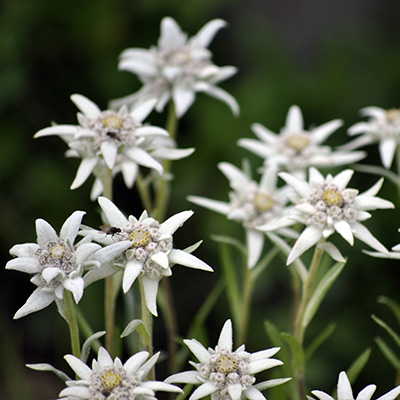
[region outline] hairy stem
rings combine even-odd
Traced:
[[[80,359],[80,344],[79,331],[76,313],[74,300],[71,292],[65,289],[64,290],[64,299],[66,310],[66,314],[70,332],[71,346],[72,354]]]

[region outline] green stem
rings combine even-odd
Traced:
[[[253,284],[253,280],[251,276],[251,271],[248,267],[246,261],[245,265],[244,278],[242,293],[240,319],[238,326],[237,344],[241,345],[245,342],[246,338],[249,321],[250,308],[251,304],[251,299]]]
[[[115,355],[114,354],[115,348],[115,319],[116,297],[114,294],[114,276],[110,276],[105,279],[105,302],[104,306],[105,320],[105,327],[106,331],[105,344],[107,349],[111,356]],[[107,198],[112,201],[113,197],[112,180],[112,170],[106,167],[102,178],[103,188],[103,195]]]
[[[153,343],[152,339],[153,335],[153,321],[152,316],[150,312],[147,307],[146,302],[142,279],[138,277],[140,289],[141,305],[142,321],[146,331],[148,335],[141,337],[141,345],[142,349],[149,352],[149,359],[153,354]],[[154,380],[155,376],[154,367],[150,372],[148,376],[148,380]]]
[[[82,312],[79,308],[76,308],[76,315],[78,323],[78,325],[82,333],[86,339],[90,337],[90,336],[94,334],[94,332],[92,328],[89,324]],[[93,341],[91,345],[96,354],[101,346],[101,345],[100,341],[97,339]]]
[[[152,213],[153,208],[152,201],[149,188],[149,185],[143,177],[141,173],[139,172],[137,176],[135,181],[142,203],[143,207],[150,213]]]
[[[79,331],[76,313],[74,300],[71,292],[65,289],[64,292],[64,299],[66,310],[66,314],[70,332],[71,346],[72,354],[80,359],[80,346]]]
[[[396,169],[397,177],[399,177],[400,179],[400,153],[399,149],[397,149],[396,154],[396,163],[397,171]],[[397,189],[399,197],[400,200],[400,184],[397,184]]]

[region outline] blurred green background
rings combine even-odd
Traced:
[[[283,126],[288,108],[297,103],[303,111],[306,127],[342,117],[346,124],[331,138],[329,145],[343,144],[347,140],[346,129],[359,120],[359,108],[372,105],[388,108],[399,106],[400,80],[400,2],[396,0],[339,0],[332,2],[317,0],[246,0],[116,0],[112,1],[76,0],[4,0],[0,5],[0,217],[2,222],[0,255],[3,266],[10,258],[8,251],[13,244],[35,241],[34,220],[43,217],[58,230],[72,212],[79,209],[88,211],[83,223],[96,227],[101,224],[96,204],[89,200],[91,180],[75,191],[68,190],[78,167],[78,160],[63,158],[66,147],[58,137],[33,140],[34,133],[53,122],[75,124],[76,109],[68,97],[73,93],[81,93],[105,109],[109,100],[137,91],[140,83],[133,74],[117,72],[118,54],[127,47],[149,47],[157,42],[161,17],[171,16],[192,36],[209,20],[216,17],[226,19],[230,27],[219,32],[211,45],[216,65],[236,65],[240,72],[222,86],[236,97],[241,107],[241,117],[234,118],[226,106],[202,94],[181,121],[178,142],[180,147],[197,147],[191,158],[175,162],[170,214],[193,207],[195,214],[176,235],[175,244],[182,249],[203,237],[204,243],[195,254],[215,268],[215,274],[200,273],[177,266],[171,279],[179,321],[179,334],[185,337],[192,317],[220,275],[217,245],[209,237],[213,233],[243,237],[240,227],[221,216],[191,205],[185,198],[189,193],[227,201],[228,182],[215,166],[222,160],[238,165],[245,156],[256,169],[262,161],[236,145],[240,137],[253,137],[249,124],[259,122],[277,132]],[[358,242],[353,250],[340,238],[337,243],[350,261],[330,293],[309,333],[315,334],[333,319],[338,325],[336,331],[315,357],[307,373],[309,388],[331,392],[339,375],[367,346],[372,348],[371,359],[355,387],[359,389],[370,383],[378,383],[378,394],[383,394],[394,386],[394,372],[374,344],[373,338],[382,332],[370,318],[372,312],[391,322],[391,314],[375,301],[381,293],[400,301],[398,262],[370,258],[359,251],[364,247]],[[48,362],[69,373],[69,368],[61,357],[70,351],[66,324],[57,314],[54,305],[15,322],[11,318],[34,289],[27,275],[2,269],[0,283],[0,399],[24,400],[55,399],[63,385],[53,374],[34,372],[24,367],[25,363]],[[283,330],[289,330],[288,312],[290,305],[289,274],[278,261],[266,271],[256,289],[248,345],[250,352],[271,346],[263,328],[263,321],[270,318]],[[399,242],[400,214],[396,211],[377,211],[367,226],[389,248]],[[102,329],[102,289],[100,283],[87,289],[81,304],[96,330]],[[139,215],[141,208],[137,194],[124,188],[121,179],[115,182],[115,203],[127,213]],[[227,302],[223,297],[206,323],[212,347],[224,321],[230,316]],[[370,187],[378,178],[359,173],[350,185],[362,189]],[[164,348],[162,316],[155,321],[155,345],[158,350]],[[380,194],[398,204],[397,193],[391,182],[386,182]],[[376,149],[371,147],[366,163],[381,165]],[[152,114],[149,119],[153,124],[164,125],[166,115]]]

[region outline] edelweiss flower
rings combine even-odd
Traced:
[[[395,108],[387,110],[377,107],[367,107],[361,110],[362,115],[370,117],[369,122],[359,122],[349,128],[348,132],[350,136],[361,135],[357,139],[341,147],[343,150],[350,150],[374,143],[379,143],[379,152],[383,166],[388,169],[392,164],[397,147],[398,148],[400,141],[400,109]]]
[[[127,108],[123,107],[117,112],[111,110],[101,111],[97,105],[82,95],[74,94],[71,99],[79,109],[78,116],[79,125],[57,125],[43,129],[35,134],[34,138],[52,135],[58,135],[67,142],[70,148],[66,155],[72,157],[77,157],[82,159],[75,179],[71,185],[71,189],[77,188],[83,184],[92,173],[100,180],[96,184],[96,192],[102,191],[99,184],[106,168],[111,169],[114,174],[121,171],[127,186],[132,187],[137,174],[139,165],[153,169],[162,174],[163,170],[162,165],[150,154],[154,151],[153,138],[160,136],[168,136],[168,132],[161,128],[148,125],[142,125],[142,121],[147,117],[153,107],[154,101],[147,101],[134,108],[128,113]],[[168,151],[165,151],[165,158],[168,158]]]
[[[265,399],[261,391],[287,382],[291,378],[269,380],[256,384],[254,374],[284,364],[278,359],[270,358],[279,351],[278,347],[252,353],[246,352],[244,344],[233,352],[232,345],[232,322],[228,319],[223,327],[215,350],[210,348],[206,349],[201,343],[194,339],[190,340],[184,340],[184,342],[200,362],[198,363],[191,362],[197,371],[188,371],[175,374],[166,379],[165,382],[172,383],[184,383],[200,385],[188,399],[195,400],[211,395],[211,400],[239,400],[244,397],[253,400],[260,400]]]
[[[126,242],[111,247],[106,251],[96,254],[101,247],[97,244],[91,243],[86,240],[74,245],[75,240],[79,230],[84,213],[83,211],[75,211],[64,223],[58,236],[52,226],[43,219],[36,219],[37,243],[28,243],[13,246],[10,250],[10,254],[17,257],[6,264],[6,268],[24,272],[35,275],[31,280],[37,287],[24,305],[15,314],[14,318],[20,318],[26,315],[44,308],[51,304],[54,300],[58,301],[63,299],[64,289],[71,291],[77,304],[80,300],[84,290],[84,280],[82,276],[85,268],[96,266],[109,262],[110,257],[114,257],[126,248]]]
[[[332,151],[331,147],[321,145],[330,135],[342,125],[342,121],[337,119],[310,130],[305,130],[301,111],[299,107],[294,105],[290,107],[287,116],[285,125],[279,134],[275,134],[261,124],[253,124],[252,129],[256,135],[260,140],[243,138],[238,141],[238,145],[263,158],[265,167],[272,165],[276,165],[281,169],[285,169],[292,173],[305,177],[306,171],[310,166],[319,167],[329,167],[347,164],[358,161],[365,156],[365,152],[356,152]]]
[[[196,92],[204,92],[226,103],[232,110],[234,114],[238,114],[239,108],[235,99],[228,93],[216,86],[220,82],[227,79],[236,73],[237,69],[232,66],[218,67],[211,62],[212,54],[207,48],[220,28],[226,26],[226,22],[220,19],[215,19],[209,22],[193,37],[188,39],[186,34],[182,32],[176,21],[169,17],[165,17],[161,22],[161,34],[157,47],[153,47],[148,50],[137,48],[131,48],[124,51],[120,56],[119,69],[128,71],[138,75],[144,86],[137,93],[115,101],[111,104],[118,107],[122,104],[130,104],[143,99],[157,99],[156,110],[161,112],[172,97],[174,103],[177,116],[182,117],[195,100]]]
[[[350,382],[345,372],[342,371],[339,376],[337,387],[337,400],[354,400],[354,397]],[[362,390],[359,393],[356,398],[356,400],[370,400],[372,396],[376,389],[376,385],[371,384],[367,386]],[[377,400],[394,400],[399,395],[400,391],[400,386],[398,386],[393,389],[384,395],[379,397]],[[333,397],[324,392],[317,390],[310,392],[320,400],[335,400]],[[314,400],[311,396],[307,396],[309,400]]]
[[[196,196],[189,196],[188,200],[194,203],[225,215],[230,219],[241,222],[246,232],[246,239],[248,251],[248,267],[251,268],[255,266],[261,254],[263,247],[265,235],[255,228],[272,220],[277,220],[284,214],[287,201],[287,188],[277,189],[277,174],[275,168],[270,168],[264,171],[259,184],[251,179],[249,174],[228,163],[221,163],[217,166],[229,180],[232,190],[229,194],[230,202],[224,202]],[[287,229],[282,229],[280,233],[287,236],[296,237],[295,232]]]
[[[291,200],[295,205],[292,213],[284,217],[277,223],[269,223],[257,229],[268,231],[295,224],[299,222],[307,225],[299,237],[289,255],[287,262],[289,264],[322,239],[330,236],[336,231],[352,246],[354,241],[354,236],[376,250],[382,252],[387,252],[386,248],[381,244],[361,222],[371,217],[367,210],[394,208],[393,203],[375,196],[383,184],[383,178],[368,190],[359,195],[358,190],[346,188],[354,172],[348,169],[343,171],[334,177],[328,173],[326,179],[316,168],[310,168],[308,182],[284,172],[278,174],[296,191],[290,196]]]
[[[98,353],[98,360],[93,360],[92,368],[90,368],[78,358],[72,355],[67,355],[64,357],[76,374],[80,379],[65,382],[68,387],[62,390],[59,395],[61,399],[76,400],[80,399],[101,400],[132,400],[143,397],[145,399],[155,399],[155,391],[161,390],[164,391],[182,393],[181,389],[173,385],[157,381],[145,381],[146,377],[157,361],[159,353],[155,354],[150,360],[146,361],[149,357],[149,353],[145,351],[139,352],[132,356],[123,364],[118,357],[113,360],[107,351],[102,346]]]
[[[89,272],[85,277],[87,284],[112,274],[119,268],[124,268],[122,287],[125,293],[130,289],[137,277],[141,275],[147,307],[152,314],[157,316],[156,299],[159,281],[164,277],[172,275],[171,267],[174,263],[193,268],[208,271],[213,271],[211,267],[193,255],[185,251],[173,248],[173,233],[194,213],[190,211],[184,211],[173,216],[161,223],[154,219],[149,217],[145,210],[138,220],[132,215],[127,218],[110,200],[101,196],[98,201],[110,226],[108,232],[91,229],[84,229],[79,233],[107,246],[120,241],[130,241],[130,247],[113,261],[113,265]]]

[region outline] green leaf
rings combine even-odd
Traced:
[[[93,334],[89,337],[86,340],[82,346],[81,355],[81,360],[86,363],[87,360],[89,355],[90,349],[93,343],[97,341],[98,339],[106,334],[106,331],[100,331],[98,332]]]
[[[211,235],[211,238],[217,242],[223,244],[228,244],[234,247],[239,250],[239,251],[245,255],[246,253],[246,247],[243,245],[244,244],[235,238],[229,236],[223,235]]]
[[[371,353],[371,349],[367,348],[365,351],[360,354],[357,358],[350,366],[347,370],[346,373],[350,382],[351,383],[356,382],[355,381],[360,374],[363,369],[368,361]]]
[[[174,399],[177,400],[185,400],[189,395],[190,394],[193,387],[193,384],[186,384],[183,388],[183,393],[181,393]]]
[[[291,350],[294,369],[299,373],[303,373],[304,371],[305,363],[305,359],[304,352],[301,345],[298,340],[291,335],[287,333],[281,333],[281,335],[286,342],[289,346]]]
[[[27,367],[34,370],[41,371],[52,372],[65,382],[69,380],[71,380],[71,378],[63,372],[55,368],[51,365],[46,363],[39,363],[37,364],[26,364],[26,368]]]
[[[400,370],[400,360],[398,357],[382,338],[378,337],[374,339],[383,354],[396,371]]]
[[[392,337],[398,347],[400,347],[400,338],[396,332],[387,324],[385,322],[374,315],[371,316],[374,321],[384,329],[385,329],[388,334]]]
[[[134,319],[127,325],[119,337],[123,338],[127,336],[128,336],[134,332],[137,331],[138,333],[143,339],[145,343],[150,343],[150,337],[149,333],[144,325],[143,321],[139,319]]]
[[[336,323],[331,322],[331,323],[327,325],[325,329],[318,335],[314,339],[307,348],[305,354],[306,360],[309,360],[318,348],[328,339],[335,329],[336,327]]]
[[[340,274],[344,267],[346,263],[336,263],[321,279],[313,292],[309,301],[306,308],[303,321],[303,326],[308,326],[318,309],[320,305],[327,293],[329,289]]]
[[[400,306],[398,303],[391,299],[385,296],[381,296],[378,298],[378,302],[387,306],[388,306],[394,315],[396,319],[400,326]]]

